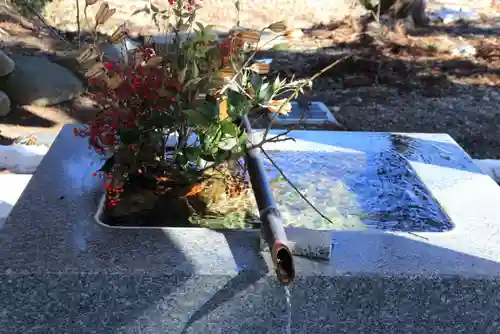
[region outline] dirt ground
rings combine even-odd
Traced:
[[[389,30],[380,32],[377,28],[372,34],[375,38],[362,41],[353,29],[350,19],[343,19],[349,12],[349,6],[334,8],[339,2],[329,2],[329,11],[337,15],[326,24],[314,24],[320,21],[327,23],[328,12],[320,6],[303,8],[303,2],[296,1],[295,13],[299,12],[292,25],[303,29],[304,38],[296,41],[285,50],[263,52],[262,56],[273,56],[273,74],[304,76],[310,76],[332,62],[346,56],[350,56],[317,80],[308,99],[324,101],[332,110],[346,131],[442,132],[450,134],[468,153],[477,158],[500,158],[500,138],[498,128],[500,112],[497,106],[500,101],[500,39],[495,18],[485,17],[473,24],[433,24],[428,30],[410,31],[407,37]],[[71,67],[78,52],[74,46],[58,38],[40,20],[26,19],[12,12],[12,8],[4,4],[0,6],[0,40],[5,51],[47,55],[63,66]],[[86,96],[73,101],[49,108],[31,107],[17,107],[6,117],[0,119],[0,143],[7,143],[13,138],[29,133],[44,131],[58,131],[63,124],[86,121],[96,110],[96,105]],[[221,27],[228,24],[229,19],[220,13],[229,10],[228,0],[204,1],[208,8],[201,16],[203,20],[209,20]],[[67,18],[71,10],[64,12],[61,1],[54,1],[46,7],[45,18],[60,29],[69,28],[57,20],[64,14]],[[273,20],[270,11],[262,11],[256,0],[248,6],[253,9],[246,14],[245,19],[253,18],[251,26]],[[452,53],[465,45],[472,46],[477,52],[472,56],[456,55]],[[283,0],[274,0],[274,6],[290,9]],[[134,1],[126,6],[139,5],[144,2]],[[303,17],[305,13],[314,13],[318,16]]]

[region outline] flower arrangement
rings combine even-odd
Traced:
[[[169,9],[160,9],[151,4],[142,10],[152,15],[152,20],[159,29],[161,24],[167,28],[166,35],[172,37],[171,43],[155,45],[150,37],[146,37],[143,46],[129,52],[127,60],[119,59],[105,61],[95,45],[84,51],[78,60],[81,64],[96,63],[86,73],[90,87],[102,110],[82,128],[74,128],[75,135],[89,138],[89,148],[105,158],[104,165],[93,175],[104,177],[108,209],[115,216],[151,210],[155,207],[169,207],[169,211],[192,217],[203,217],[215,214],[223,216],[253,205],[246,179],[243,158],[249,148],[279,139],[265,135],[261,142],[248,144],[247,133],[238,125],[238,120],[263,107],[276,114],[287,114],[291,109],[290,100],[297,97],[310,80],[268,80],[265,76],[269,71],[269,64],[252,61],[258,49],[262,33],[267,29],[277,33],[284,33],[287,27],[281,22],[273,23],[261,31],[234,28],[227,38],[220,39],[212,31],[213,27],[194,22],[199,7],[191,0],[169,0]],[[115,12],[105,2],[100,5],[91,28],[94,34]],[[121,44],[128,34],[124,26],[120,26],[109,38],[110,43]],[[97,0],[87,0],[85,9],[96,4]]]

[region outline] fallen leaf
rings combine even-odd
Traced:
[[[201,184],[196,184],[192,186],[188,192],[183,196],[185,197],[189,197],[194,196],[200,193],[204,188],[204,184],[203,184],[199,183]]]

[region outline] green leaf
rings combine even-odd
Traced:
[[[205,29],[203,25],[204,24],[199,23],[201,22],[196,22],[196,24],[201,32],[202,32],[202,34],[204,33]]]
[[[188,125],[193,126],[205,126],[209,125],[209,119],[206,118],[199,110],[189,109],[183,109],[185,110],[181,110],[186,117],[188,122]]]
[[[239,93],[232,90],[228,90],[228,115],[232,118],[240,117],[247,114],[250,110],[253,104],[243,95]]]
[[[223,162],[227,160],[231,157],[232,153],[230,150],[218,150],[218,151],[215,157],[215,163],[218,164]]]
[[[213,33],[207,33],[203,38],[204,41],[209,41],[214,40],[217,36],[217,34]]]
[[[240,2],[237,0],[234,2],[235,7],[237,11],[240,11]]]
[[[238,137],[239,133],[240,130],[238,126],[232,122],[227,120],[225,120],[221,122],[222,124],[222,132],[231,136],[232,137]]]
[[[247,136],[246,132],[242,132],[240,136],[239,137],[239,142],[240,146],[245,147],[246,147],[246,142]]]
[[[272,98],[273,92],[272,86],[267,83],[263,83],[258,92],[257,97],[259,102],[267,103],[268,100]]]
[[[191,76],[194,78],[198,78],[199,74],[199,69],[196,63],[197,62],[192,62],[191,69]]]
[[[280,89],[281,85],[281,83],[279,79],[279,75],[278,74],[273,84],[273,87],[272,88],[274,92],[275,92]]]
[[[214,30],[215,26],[216,25],[209,25],[205,26],[204,30],[207,31],[209,31]]]

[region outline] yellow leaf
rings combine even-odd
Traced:
[[[268,105],[268,109],[270,112],[277,113],[284,115],[286,115],[291,111],[292,107],[291,103],[286,101],[288,100],[286,99],[283,99],[279,100],[274,100],[270,101]]]
[[[228,112],[228,103],[227,99],[221,99],[223,100],[219,101],[219,119],[222,120],[226,119],[229,117]]]
[[[285,21],[277,21],[279,22],[272,23],[272,24],[268,26],[268,30],[269,29],[274,32],[277,33],[285,32],[287,28],[284,22]]]

